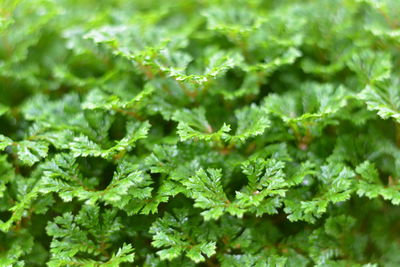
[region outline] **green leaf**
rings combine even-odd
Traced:
[[[151,86],[147,86],[146,88],[139,93],[130,99],[126,100],[121,97],[117,95],[112,95],[108,94],[102,90],[98,89],[91,90],[87,96],[86,101],[82,104],[82,108],[91,110],[96,109],[101,109],[114,111],[127,110],[136,108],[141,105],[143,100],[148,97],[152,94],[154,90]]]
[[[12,214],[10,218],[6,221],[4,222],[0,220],[0,230],[4,232],[8,232],[13,226],[14,223],[18,222],[26,215],[25,211],[31,206],[33,201],[39,196],[39,190],[41,185],[40,183],[36,183],[33,187],[34,188],[22,188],[26,190],[24,190],[23,194],[15,205],[10,208],[9,210]]]
[[[148,132],[150,128],[150,125],[147,121],[142,123],[134,122],[127,124],[127,135],[122,139],[116,142],[116,144],[112,147],[107,149],[103,149],[96,143],[92,141],[86,136],[82,135],[74,138],[72,142],[69,144],[71,151],[75,157],[82,156],[82,157],[93,156],[97,157],[108,158],[112,157],[121,152],[128,151],[133,147],[137,140],[143,139],[147,137]]]
[[[9,138],[3,135],[0,135],[0,150],[3,150],[7,148],[7,147],[12,145],[13,143],[13,141]]]
[[[3,150],[10,146],[11,146],[15,149],[19,159],[23,162],[21,163],[31,166],[43,158],[47,156],[48,150],[48,144],[44,142],[40,141],[35,141],[25,140],[18,142],[14,142],[9,138],[0,134],[0,150]]]
[[[350,69],[354,71],[359,77],[361,81],[365,84],[374,84],[377,82],[381,82],[390,77],[392,68],[391,58],[390,54],[382,52],[377,51],[365,50],[364,49],[359,53],[354,54],[351,59],[347,63]]]
[[[293,47],[291,47],[281,55],[271,60],[267,59],[265,59],[265,63],[260,63],[252,65],[245,66],[244,68],[246,71],[253,72],[259,72],[261,71],[267,74],[269,74],[273,72],[283,65],[293,64],[297,58],[298,58],[302,55],[300,51],[300,50],[299,50]]]
[[[104,190],[98,190],[91,188],[90,180],[84,178],[79,171],[78,167],[75,160],[71,155],[65,154],[58,155],[43,165],[44,172],[43,185],[40,191],[44,193],[56,192],[64,201],[70,201],[75,197],[90,205],[95,205],[98,201],[102,201],[115,207],[122,209],[126,206],[134,199],[145,199],[151,197],[152,188],[150,186],[152,183],[149,176],[144,173],[138,166],[128,161],[123,161],[119,163],[111,181]]]
[[[336,88],[331,84],[306,83],[297,90],[291,91],[281,96],[273,94],[265,98],[264,102],[264,106],[267,112],[269,112],[281,118],[288,123],[293,123],[311,121],[316,121],[323,118],[332,116],[346,105],[348,94],[343,87]]]
[[[381,196],[386,200],[391,201],[395,205],[400,204],[400,195],[399,186],[395,184],[389,184],[389,186],[384,186],[380,180],[378,172],[376,168],[372,163],[366,161],[357,166],[356,171],[361,177],[357,185],[357,194],[360,196],[365,196],[371,199]]]
[[[248,209],[252,212],[254,212],[259,216],[266,212],[269,213],[276,213],[276,208],[279,207],[281,202],[278,196],[284,197],[287,190],[288,185],[285,179],[285,175],[283,171],[285,164],[274,159],[263,160],[263,159],[258,158],[255,160],[247,161],[242,164],[242,171],[247,176],[249,181],[247,186],[242,190],[236,192],[236,203],[244,209]]]
[[[304,220],[313,223],[323,214],[327,212],[328,205],[348,200],[354,190],[354,179],[355,173],[347,167],[341,164],[332,164],[321,166],[319,173],[315,174],[320,182],[320,188],[316,196],[309,200],[299,200],[295,201],[290,199],[285,200],[285,211],[289,214],[288,219],[292,221]]]
[[[218,169],[213,169],[209,168],[207,172],[202,169],[198,170],[195,175],[187,179],[182,181],[183,185],[186,187],[188,195],[195,200],[195,206],[206,210],[201,213],[204,216],[205,220],[216,219],[223,215],[225,211],[229,206],[230,202],[223,190],[221,183],[222,171]]]
[[[190,139],[195,139],[208,141],[225,139],[228,137],[227,133],[231,130],[229,125],[224,123],[222,127],[217,131],[215,132],[205,116],[205,111],[202,107],[197,109],[189,110],[187,109],[176,111],[172,119],[178,122],[177,131],[182,141]]]
[[[266,113],[261,109],[254,105],[251,106],[234,112],[238,122],[238,126],[234,136],[229,137],[232,143],[241,142],[245,142],[248,138],[264,134],[265,129],[270,126],[270,122]]]
[[[369,110],[375,111],[378,115],[384,119],[390,118],[394,118],[398,122],[400,122],[400,102],[399,79],[392,79],[389,81],[387,81],[381,84],[371,85],[367,85],[357,96],[366,103]]]
[[[9,111],[9,107],[6,106],[0,103],[0,116],[4,114]]]
[[[196,86],[202,86],[219,77],[226,73],[228,70],[232,69],[240,64],[242,60],[242,58],[239,54],[233,53],[228,54],[210,49],[209,51],[206,51],[207,54],[204,61],[204,70],[200,70],[202,74],[187,74],[184,70],[186,66],[182,67],[175,68],[173,67],[159,66],[162,72],[164,72],[170,77],[171,77],[177,81],[182,82],[194,84]],[[189,58],[179,59],[181,58],[174,60],[177,62],[190,62]]]
[[[173,260],[186,251],[186,256],[188,257],[197,263],[205,260],[205,256],[210,257],[216,253],[216,246],[215,242],[209,242],[205,240],[193,240],[193,239],[188,231],[188,227],[191,223],[187,216],[188,216],[187,211],[183,210],[176,210],[174,215],[167,213],[161,218],[159,218],[151,225],[150,232],[153,236],[152,245],[157,248],[164,248],[156,253],[163,259]]]
[[[197,263],[201,262],[205,260],[205,258],[203,255],[203,254],[208,257],[211,257],[216,251],[216,244],[213,242],[209,242],[211,243],[202,243],[198,245],[193,246],[186,255],[192,260]]]
[[[108,246],[107,243],[110,242],[109,235],[121,230],[122,226],[116,217],[116,212],[111,210],[107,210],[100,214],[99,208],[91,206],[84,206],[77,215],[73,215],[69,212],[65,213],[61,216],[55,218],[54,222],[49,223],[46,228],[48,235],[52,236],[51,249],[51,258],[49,262],[50,266],[82,265],[87,266],[120,266],[121,263],[128,262],[133,262],[134,254],[131,244],[125,244],[110,256],[107,256],[105,261],[97,261],[87,256],[78,255],[80,252],[91,256],[106,255]],[[100,222],[102,222],[102,229],[96,229]],[[108,235],[104,235],[105,231]]]

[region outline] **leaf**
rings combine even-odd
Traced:
[[[150,171],[153,173],[165,173],[167,174],[177,167],[176,157],[177,158],[179,154],[178,146],[174,145],[155,145],[152,150],[152,152],[146,159],[146,163],[149,167]]]
[[[144,99],[152,94],[155,89],[150,86],[146,86],[144,90],[143,90],[132,98],[128,100],[126,100],[121,97],[117,95],[110,95],[103,91],[104,90],[96,89],[92,90],[87,96],[86,101],[82,104],[82,108],[91,110],[96,109],[100,109],[117,111],[134,108],[141,104]]]
[[[134,249],[133,249],[131,244],[126,244],[124,243],[122,247],[118,249],[118,251],[106,262],[101,264],[103,264],[107,266],[117,267],[121,265],[120,264],[128,262],[132,263],[133,261],[134,263]]]
[[[190,139],[196,139],[208,141],[215,140],[219,140],[227,138],[227,134],[230,130],[230,125],[224,124],[218,131],[214,132],[212,127],[205,117],[205,111],[202,107],[197,109],[189,110],[187,109],[176,111],[172,118],[173,120],[178,122],[177,131],[182,141]]]
[[[48,146],[46,143],[40,142],[22,141],[18,143],[17,149],[17,153],[19,158],[23,163],[29,165],[27,166],[32,166],[33,164],[37,162],[41,159],[47,156],[48,150]]]
[[[378,85],[367,85],[357,96],[366,103],[369,110],[376,111],[378,115],[384,119],[393,118],[398,122],[400,122],[400,100],[399,79],[391,79],[391,80]]]
[[[73,140],[69,145],[71,150],[75,157],[81,156],[83,157],[92,156],[105,158],[109,158],[114,156],[118,153],[125,151],[129,151],[133,147],[137,140],[143,139],[147,137],[148,132],[150,128],[150,124],[146,121],[147,122],[140,123],[136,122],[128,123],[127,128],[127,135],[122,139],[116,142],[114,146],[108,149],[102,149],[99,145],[92,141],[86,136],[82,135],[73,139]]]
[[[270,127],[270,122],[266,113],[261,109],[254,105],[234,112],[238,122],[238,127],[234,135],[228,138],[234,143],[239,142],[244,143],[248,138],[263,134],[266,128]]]
[[[352,57],[347,63],[350,69],[357,73],[363,83],[371,85],[389,78],[391,74],[392,67],[391,58],[390,54],[387,53],[368,50],[363,50],[359,53],[355,53]]]
[[[9,138],[3,135],[0,135],[0,150],[3,150],[7,148],[7,147],[12,145],[13,143],[13,141]]]
[[[195,200],[195,207],[199,207],[205,210],[202,214],[206,220],[217,219],[224,214],[225,209],[229,206],[230,202],[224,192],[220,181],[222,176],[221,170],[215,169],[208,169],[207,172],[200,168],[195,175],[186,180],[182,181],[183,185],[186,187],[188,195]]]
[[[26,188],[24,191],[26,190],[25,194],[19,197],[21,197],[17,203],[8,210],[13,213],[12,214],[10,218],[6,221],[4,222],[0,220],[0,230],[4,232],[8,232],[13,226],[14,223],[18,222],[26,215],[25,211],[31,206],[33,201],[39,196],[39,190],[41,185],[40,183],[36,183],[33,187],[34,188]]]
[[[15,149],[19,159],[26,165],[31,166],[43,158],[47,156],[48,150],[48,144],[44,142],[40,141],[35,141],[25,140],[18,142],[14,142],[9,138],[0,134],[0,150],[3,150],[10,146],[11,146]]]
[[[205,53],[207,53],[204,62],[205,65],[201,71],[199,71],[203,74],[191,74],[186,72],[185,69],[186,65],[191,61],[191,58],[183,54],[178,54],[181,58],[173,60],[176,61],[170,63],[166,65],[168,66],[162,65],[158,66],[160,70],[177,81],[182,82],[194,84],[196,86],[203,86],[208,83],[224,74],[229,70],[240,64],[243,58],[238,54],[234,53],[224,53],[219,51],[215,51],[211,49]],[[171,67],[169,66],[176,62],[186,62],[183,66],[175,67]]]
[[[297,49],[293,47],[291,47],[281,55],[271,60],[267,59],[266,57],[265,62],[266,63],[260,63],[252,65],[248,65],[244,67],[245,70],[251,72],[259,72],[261,71],[266,73],[269,74],[273,72],[283,65],[286,65],[293,64],[297,58],[298,58],[302,55],[300,50]]]
[[[1,176],[0,185],[0,198],[2,198],[4,197],[4,193],[7,189],[7,184],[13,180],[14,175],[14,171],[12,165],[8,162],[7,161],[7,156],[5,155],[1,155],[0,158],[0,178]]]
[[[330,84],[305,83],[299,90],[291,91],[284,95],[280,96],[273,94],[265,98],[264,102],[264,106],[267,112],[269,112],[283,119],[285,122],[290,123],[312,121],[316,121],[321,118],[332,116],[346,105],[348,95],[346,91],[343,87],[336,88]]]
[[[386,200],[392,201],[392,204],[396,205],[400,204],[400,196],[399,187],[396,185],[389,185],[388,187],[384,186],[380,180],[378,172],[374,164],[373,164],[368,161],[366,161],[357,166],[356,171],[361,177],[357,185],[357,193],[360,197],[365,196],[371,199],[381,196]]]
[[[211,243],[203,243],[192,247],[186,255],[192,260],[197,263],[201,262],[205,260],[205,257],[202,255],[204,254],[205,256],[210,257],[214,254],[215,254],[216,248],[216,244],[213,242],[209,242]]]
[[[9,111],[9,107],[6,106],[0,103],[0,116],[4,114]]]
[[[299,200],[295,201],[290,199],[285,199],[285,211],[289,214],[288,219],[292,221],[304,220],[313,223],[323,214],[327,212],[328,205],[331,203],[333,204],[347,200],[351,197],[351,194],[354,190],[354,186],[355,181],[351,178],[355,177],[355,173],[347,167],[341,164],[332,164],[320,166],[320,172],[315,174],[320,182],[320,188],[318,194],[310,200]]]
[[[75,197],[89,205],[95,205],[97,202],[102,201],[115,207],[122,209],[126,206],[134,199],[145,199],[151,197],[152,188],[150,186],[152,183],[149,176],[139,169],[138,166],[128,161],[123,161],[119,163],[111,181],[104,190],[96,190],[91,187],[88,180],[83,177],[79,171],[76,161],[71,155],[65,154],[58,155],[43,165],[44,174],[43,183],[43,187],[39,190],[43,193],[56,192],[65,201],[70,201]]]
[[[50,266],[81,265],[90,266],[97,266],[101,265],[112,266],[120,266],[121,263],[128,262],[133,262],[134,256],[132,245],[124,243],[116,252],[106,258],[106,261],[97,261],[91,258],[92,256],[100,255],[105,253],[104,249],[108,247],[109,237],[105,236],[103,231],[111,234],[121,230],[122,226],[116,218],[116,212],[109,210],[104,211],[101,215],[98,207],[88,206],[84,206],[76,216],[69,212],[64,213],[63,216],[56,217],[55,220],[47,225],[46,230],[49,236],[53,238],[51,245],[51,257],[49,263]],[[86,256],[78,255],[79,251],[85,253],[91,257]],[[95,228],[102,222],[101,230]]]
[[[159,218],[151,225],[150,232],[153,236],[152,245],[157,248],[164,248],[156,253],[163,259],[171,260],[186,252],[186,256],[188,257],[197,263],[205,260],[205,256],[210,257],[216,253],[216,246],[215,242],[209,242],[204,240],[198,241],[192,239],[186,229],[190,222],[187,217],[188,213],[184,210],[175,210],[175,216],[167,213],[161,218]]]
[[[272,213],[276,213],[276,208],[279,207],[281,202],[278,196],[284,197],[287,190],[288,185],[285,180],[285,175],[283,171],[285,164],[274,159],[263,160],[263,159],[258,158],[255,160],[247,161],[242,164],[242,171],[247,176],[249,181],[247,186],[240,191],[236,191],[236,198],[235,202],[243,209],[247,209],[252,212],[254,212],[259,216],[265,212]]]

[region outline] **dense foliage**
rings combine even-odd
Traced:
[[[0,8],[0,266],[316,266],[400,266],[400,41],[400,1],[394,0],[117,0],[1,0]]]

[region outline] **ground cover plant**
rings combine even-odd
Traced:
[[[400,70],[400,0],[169,0],[1,0],[0,8],[0,266],[333,266],[400,266]]]

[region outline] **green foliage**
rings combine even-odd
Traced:
[[[216,247],[215,242],[208,242],[205,240],[196,240],[199,239],[204,239],[204,237],[191,236],[203,227],[194,221],[188,220],[188,212],[184,210],[176,210],[174,215],[166,213],[162,218],[158,218],[152,225],[150,229],[150,233],[153,234],[153,238],[152,245],[158,248],[168,247],[157,252],[161,259],[166,259],[170,260],[175,258],[185,252],[187,257],[197,263],[205,260],[205,256],[209,257],[215,254]],[[198,229],[193,229],[193,226],[198,227]]]
[[[396,0],[230,0],[182,0],[168,1],[146,0],[79,0],[2,0],[0,7],[0,266],[259,266],[400,266],[398,222],[400,218],[400,63],[400,1]]]
[[[52,257],[48,263],[49,266],[72,266],[76,265],[93,266],[97,266],[101,265],[108,266],[118,266],[124,262],[132,262],[134,257],[132,246],[124,244],[119,250],[110,257],[107,250],[112,244],[108,243],[121,231],[122,225],[115,217],[117,212],[116,210],[103,210],[100,214],[100,208],[93,206],[83,206],[79,213],[75,216],[69,212],[55,218],[53,222],[49,223],[46,229],[48,235],[53,237],[50,247],[51,249]],[[91,258],[86,258],[82,259],[78,257],[78,253],[86,253],[99,259],[98,261]],[[107,260],[104,262],[100,260],[105,259]]]

